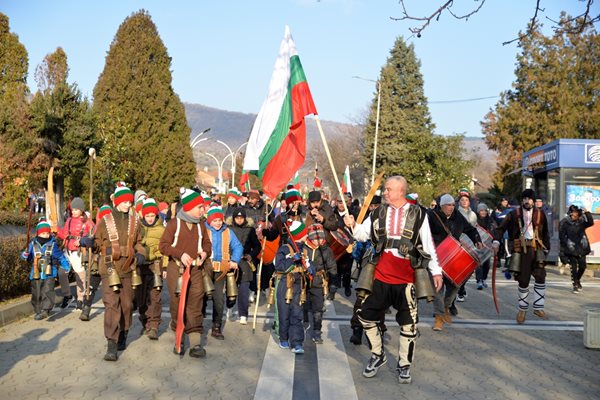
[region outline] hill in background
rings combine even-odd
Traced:
[[[198,104],[184,103],[188,123],[192,131],[190,140],[207,128],[211,128],[210,132],[202,136],[220,140],[226,143],[234,150],[248,140],[256,114],[251,114],[222,110]],[[464,146],[466,157],[473,161],[471,172],[478,181],[478,191],[486,191],[491,185],[491,175],[495,172],[497,153],[487,148],[483,138],[473,137],[465,137]],[[347,134],[355,129],[354,125],[321,120],[321,123],[326,137]],[[312,146],[321,146],[317,125],[313,119],[307,118],[307,153],[309,154]],[[223,157],[227,154],[225,147],[220,145],[216,146],[211,145],[210,151]],[[207,166],[202,162],[201,167]],[[203,160],[197,158],[197,162]]]

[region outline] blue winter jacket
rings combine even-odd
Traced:
[[[225,223],[218,231],[211,226],[207,223],[205,223],[207,229],[211,231],[212,249],[212,261],[222,261],[222,233],[227,229],[229,229],[230,245],[230,255],[231,261],[239,264],[242,257],[244,248],[237,238],[232,230],[228,228]]]
[[[50,251],[49,260],[46,261],[52,265],[51,274],[45,274],[44,268],[40,268],[40,279],[47,279],[56,278],[58,275],[57,264],[67,272],[69,272],[71,267],[69,262],[60,249],[53,236],[49,241],[42,245],[38,241],[38,237],[36,237],[28,244],[27,257],[25,254],[21,254],[21,258],[27,261],[31,266],[29,277],[30,280],[33,280],[34,265],[33,264],[35,253],[35,251],[40,252],[42,258],[46,257],[46,252]]]

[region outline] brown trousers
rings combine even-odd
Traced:
[[[190,272],[190,277],[189,286],[187,292],[185,312],[185,328],[184,332],[187,334],[194,332],[202,332],[202,328],[204,316],[202,312],[205,292],[203,282],[202,270],[197,266],[192,266]],[[170,302],[169,306],[173,327],[177,322],[177,317],[179,302],[179,296],[175,294],[175,291],[179,274],[179,267],[173,262],[169,262],[167,269],[167,283],[169,292]]]
[[[145,329],[158,329],[161,322],[162,304],[162,290],[153,289],[154,280],[154,276],[149,274],[141,275],[142,281],[142,285],[141,285],[135,289],[135,293],[138,306],[139,315],[139,319]]]
[[[104,321],[104,332],[106,339],[117,341],[121,330],[128,331],[132,324],[132,314],[133,290],[131,284],[131,277],[120,277],[122,286],[118,292],[114,292],[108,283],[108,279],[105,277],[102,278],[102,300],[105,306]]]

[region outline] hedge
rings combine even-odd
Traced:
[[[25,249],[26,241],[26,235],[15,236],[0,238],[0,301],[30,293],[29,268],[26,262],[20,259],[20,253]]]
[[[27,212],[19,213],[7,211],[0,211],[0,225],[8,225],[27,226],[28,224],[29,213]],[[34,213],[31,218],[31,225],[34,226],[37,224],[39,218],[43,215]]]

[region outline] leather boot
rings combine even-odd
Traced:
[[[195,358],[202,358],[206,356],[206,350],[200,345],[201,336],[199,332],[193,332],[189,334],[190,347],[189,356]]]
[[[363,328],[361,327],[356,327],[354,328],[353,329],[353,333],[349,341],[355,345],[361,345],[362,343]]]
[[[124,351],[126,348],[126,343],[128,332],[129,331],[121,330],[119,334],[118,345],[117,350],[120,351]]]
[[[216,324],[212,327],[211,336],[217,339],[218,340],[223,340],[225,339],[224,336],[221,331],[221,326]]]
[[[82,311],[82,312],[79,318],[82,321],[89,321],[90,318],[89,317],[91,311],[91,307],[87,305],[84,305]]]
[[[449,308],[445,308],[445,312],[442,318],[444,322],[444,323],[448,324],[452,324],[452,318],[451,314],[449,310]]]
[[[117,343],[113,340],[108,340],[107,343],[107,351],[105,355],[104,356],[104,360],[109,361],[117,361],[118,359],[118,355],[117,351],[118,351]]]

